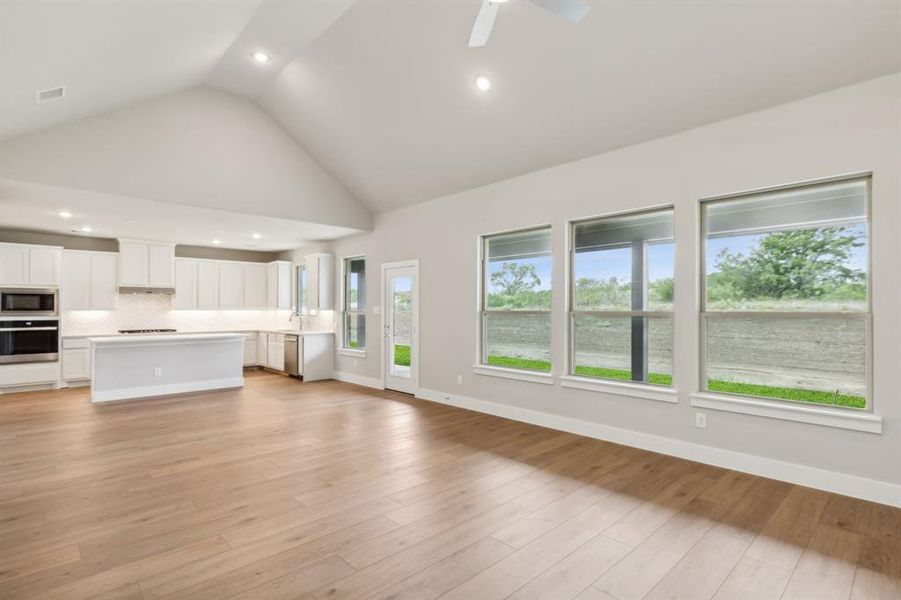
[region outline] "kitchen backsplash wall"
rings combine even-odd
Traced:
[[[117,301],[117,309],[109,311],[63,311],[62,316],[62,335],[96,335],[115,334],[120,329],[173,328],[181,332],[270,329],[284,329],[293,328],[297,322],[289,324],[290,310],[172,310],[173,296],[159,294],[119,294]],[[334,330],[334,311],[322,311],[317,317],[303,318],[303,330]]]

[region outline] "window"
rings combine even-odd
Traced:
[[[365,287],[365,257],[355,257],[345,259],[343,266],[344,287],[343,310],[343,347],[347,349],[361,350],[365,349],[365,304],[366,300]]]
[[[627,381],[664,386],[672,386],[674,266],[673,209],[667,208],[575,222],[572,226],[572,251],[570,263],[570,374],[576,376]]]
[[[483,237],[482,260],[481,335],[481,364],[532,371],[551,372],[550,312],[551,306],[551,274],[550,227],[541,228]]]
[[[856,178],[707,201],[702,204],[705,273],[702,279],[702,384],[710,392],[859,409],[867,409],[870,316],[868,286],[868,210],[869,178]]]

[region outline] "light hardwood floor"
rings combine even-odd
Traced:
[[[167,599],[318,600],[375,598],[488,600],[505,598],[566,600],[709,599],[901,599],[901,510],[466,411],[332,381],[302,384],[279,375],[249,372],[245,389],[94,407],[85,389],[0,396],[0,599]]]

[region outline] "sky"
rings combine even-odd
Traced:
[[[586,278],[608,279],[615,276],[621,282],[631,281],[631,251],[627,248],[617,248],[608,250],[577,253],[575,263],[575,279]],[[747,255],[765,234],[734,236],[709,239],[707,245],[707,268],[709,273],[715,271],[716,257],[723,248],[728,248],[731,253]],[[660,243],[650,245],[648,251],[648,262],[650,281],[656,280],[673,276],[674,248],[673,243]],[[550,255],[518,261],[534,265],[542,283],[535,289],[542,290],[550,289],[552,264]],[[855,248],[849,263],[854,268],[863,270],[867,268],[867,247]],[[505,261],[497,261],[489,264],[489,274],[500,268]],[[865,231],[865,224],[856,227],[862,235]]]

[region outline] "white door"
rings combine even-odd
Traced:
[[[167,244],[150,244],[148,252],[148,285],[155,287],[174,287],[174,246]]]
[[[147,244],[135,242],[119,241],[119,284],[123,286],[148,286],[148,263],[149,257]]]
[[[61,255],[61,251],[57,249],[35,248],[29,249],[29,283],[33,285],[56,286],[59,284],[59,264]]]
[[[386,388],[411,394],[415,393],[418,385],[418,263],[404,263],[383,265],[384,317],[384,376]]]
[[[91,254],[86,252],[72,251],[64,251],[62,255],[62,270],[59,293],[62,310],[87,310],[91,308],[90,286],[91,274]]]

